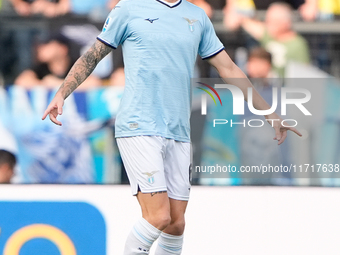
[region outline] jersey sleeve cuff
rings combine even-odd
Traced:
[[[114,49],[118,48],[114,46],[108,42],[98,36],[97,39],[98,40],[108,46]]]
[[[212,57],[216,55],[225,49],[225,48],[223,45],[221,48],[208,55],[204,56],[202,56],[202,59],[205,60]]]

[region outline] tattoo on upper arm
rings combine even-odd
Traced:
[[[103,59],[112,49],[112,48],[97,40],[96,43],[94,43],[90,50],[85,53],[82,57],[83,60],[88,69],[86,70],[88,71],[93,70],[101,59]]]
[[[112,48],[97,40],[85,54],[78,59],[71,69],[60,88],[62,95],[66,98],[90,75],[93,71],[97,65],[107,54],[111,52]]]
[[[152,192],[150,193],[152,197],[157,194],[166,193],[168,192],[166,191],[160,191],[156,192]]]

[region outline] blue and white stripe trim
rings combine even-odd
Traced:
[[[164,1],[160,0],[155,0],[161,3],[170,8],[172,8],[176,7],[181,4],[182,0],[180,0],[176,3],[174,5],[170,5],[170,4]]]
[[[175,248],[168,246],[163,245],[159,243],[158,244],[159,246],[166,251],[170,251],[177,252],[182,250],[182,247],[176,248]]]
[[[204,60],[212,57],[216,55],[225,49],[225,47],[223,46],[214,52],[206,56],[202,56],[203,61]]]
[[[134,232],[134,233],[138,234],[136,236],[142,243],[144,239],[144,241],[145,241],[147,245],[152,245],[153,243],[154,242],[148,239],[140,233],[139,233],[135,227],[133,228]],[[141,238],[138,238],[139,237]]]
[[[110,47],[114,49],[118,48],[114,46],[110,43],[103,39],[99,37],[97,37],[97,40],[101,41],[101,42]]]

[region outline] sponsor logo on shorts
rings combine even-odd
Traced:
[[[130,123],[129,126],[130,129],[134,129],[138,128],[138,123]]]
[[[153,175],[159,171],[155,171],[151,172],[145,172],[142,174],[147,175],[148,179],[148,182],[151,184],[155,183],[154,182],[154,176]]]

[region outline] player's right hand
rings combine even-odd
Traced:
[[[64,102],[64,98],[59,94],[56,94],[56,95],[51,102],[44,113],[42,120],[46,120],[44,119],[49,115],[50,120],[57,125],[61,126],[63,124],[58,120],[57,119],[58,115],[62,115]]]

